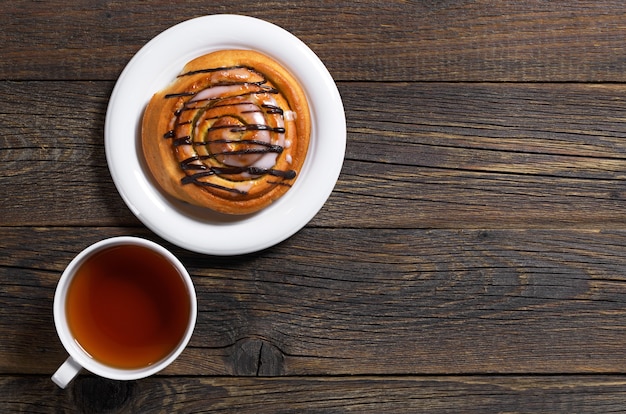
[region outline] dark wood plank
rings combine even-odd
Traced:
[[[317,219],[340,225],[400,227],[490,228],[567,227],[623,227],[624,192],[623,179],[626,175],[626,124],[623,117],[625,87],[619,85],[499,84],[387,84],[383,86],[351,83],[341,87],[346,104],[349,136],[346,163],[334,198]]]
[[[101,225],[114,223],[125,224],[137,224],[115,189],[106,163],[103,132],[106,109],[113,84],[100,82],[69,83],[65,82],[3,82],[0,87],[4,97],[0,107],[0,130],[3,137],[0,149],[0,158],[4,166],[0,181],[0,208],[6,215],[0,221],[3,225],[18,225],[22,223],[42,223],[53,225],[65,221],[70,225],[79,225],[97,222]]]
[[[343,413],[347,412],[370,413],[395,412],[428,413],[552,413],[598,413],[621,412],[626,401],[626,378],[622,376],[559,376],[419,377],[343,377],[336,378],[320,377],[254,378],[219,378],[158,377],[130,382],[109,381],[89,376],[81,376],[66,390],[57,389],[48,378],[0,376],[0,392],[3,396],[0,407],[3,412],[55,413],[62,412],[137,412],[252,413]]]
[[[626,174],[626,123],[623,116],[626,88],[622,85],[524,84],[376,83],[343,83],[339,86],[347,109],[348,139],[345,165],[333,195],[310,225],[328,227],[468,228],[623,228],[626,223],[624,178]],[[0,82],[0,93],[6,98],[0,105],[0,157],[5,171],[0,177],[0,225],[134,225],[138,224],[117,193],[106,166],[103,141],[104,116],[112,82]],[[49,97],[44,105],[40,96]]]
[[[254,1],[232,1],[228,6],[196,0],[188,0],[183,8],[167,2],[95,2],[86,0],[74,1],[71,8],[62,0],[39,2],[16,0],[3,5],[3,29],[0,34],[0,44],[3,54],[0,64],[0,79],[27,79],[114,80],[135,52],[154,36],[171,26],[184,20],[206,14],[243,13],[278,24],[302,39],[318,54],[337,80],[410,81],[566,81],[623,82],[626,78],[626,61],[623,57],[623,40],[626,36],[624,21],[625,5],[620,1],[556,1],[526,0],[522,1],[462,0],[370,3],[301,1],[284,2],[274,8]]]
[[[408,230],[308,228],[283,243],[265,251],[238,257],[213,257],[195,254],[164,244],[178,255],[191,272],[199,298],[198,326],[188,348],[165,373],[188,375],[320,375],[516,373],[626,373],[626,350],[622,343],[626,329],[625,231],[543,230]],[[50,373],[66,358],[54,331],[51,312],[54,287],[63,268],[78,251],[101,238],[129,233],[159,240],[145,229],[97,228],[4,228],[0,228],[0,248],[5,256],[0,267],[0,373]]]

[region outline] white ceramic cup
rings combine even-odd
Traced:
[[[131,380],[143,378],[154,374],[162,370],[177,358],[186,346],[191,337],[195,326],[197,314],[197,303],[195,291],[191,278],[183,265],[173,254],[163,247],[153,242],[142,238],[122,236],[103,240],[88,247],[77,255],[69,264],[64,271],[58,283],[55,294],[53,307],[54,319],[58,335],[69,356],[53,375],[52,379],[60,388],[65,388],[78,373],[83,369],[102,377],[117,380]],[[77,343],[70,330],[66,314],[66,302],[68,289],[77,271],[85,261],[97,252],[116,246],[131,245],[145,247],[162,256],[179,272],[185,283],[189,297],[190,309],[186,330],[175,348],[167,356],[153,364],[141,368],[133,369],[116,368],[102,363],[93,358]]]

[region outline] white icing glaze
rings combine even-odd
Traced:
[[[235,93],[240,89],[240,85],[226,85],[222,86],[217,86],[211,87],[204,89],[195,95],[189,102],[193,102],[227,96],[231,96]]]
[[[252,183],[250,182],[239,182],[235,184],[234,188],[238,190],[246,193],[249,192],[252,187]]]
[[[273,167],[276,163],[276,161],[278,154],[276,153],[266,153],[254,163],[253,166],[256,167],[264,169],[269,169]]]
[[[284,119],[287,121],[294,121],[297,117],[297,113],[294,111],[284,111]]]

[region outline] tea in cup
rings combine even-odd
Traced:
[[[143,378],[162,370],[178,357],[188,343],[195,326],[197,311],[196,295],[190,276],[178,259],[165,248],[151,241],[134,237],[116,237],[98,242],[79,253],[70,263],[61,276],[54,296],[54,318],[58,336],[70,356],[51,378],[57,384],[64,389],[83,368],[97,375],[110,379],[127,380]]]

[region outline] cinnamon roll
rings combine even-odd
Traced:
[[[143,153],[148,167],[160,187],[167,193],[180,200],[228,214],[246,214],[261,210],[286,193],[298,178],[308,150],[311,128],[311,118],[305,93],[295,78],[276,61],[259,52],[247,50],[223,50],[199,57],[186,64],[182,71],[170,85],[152,97],[143,115],[141,135]]]

